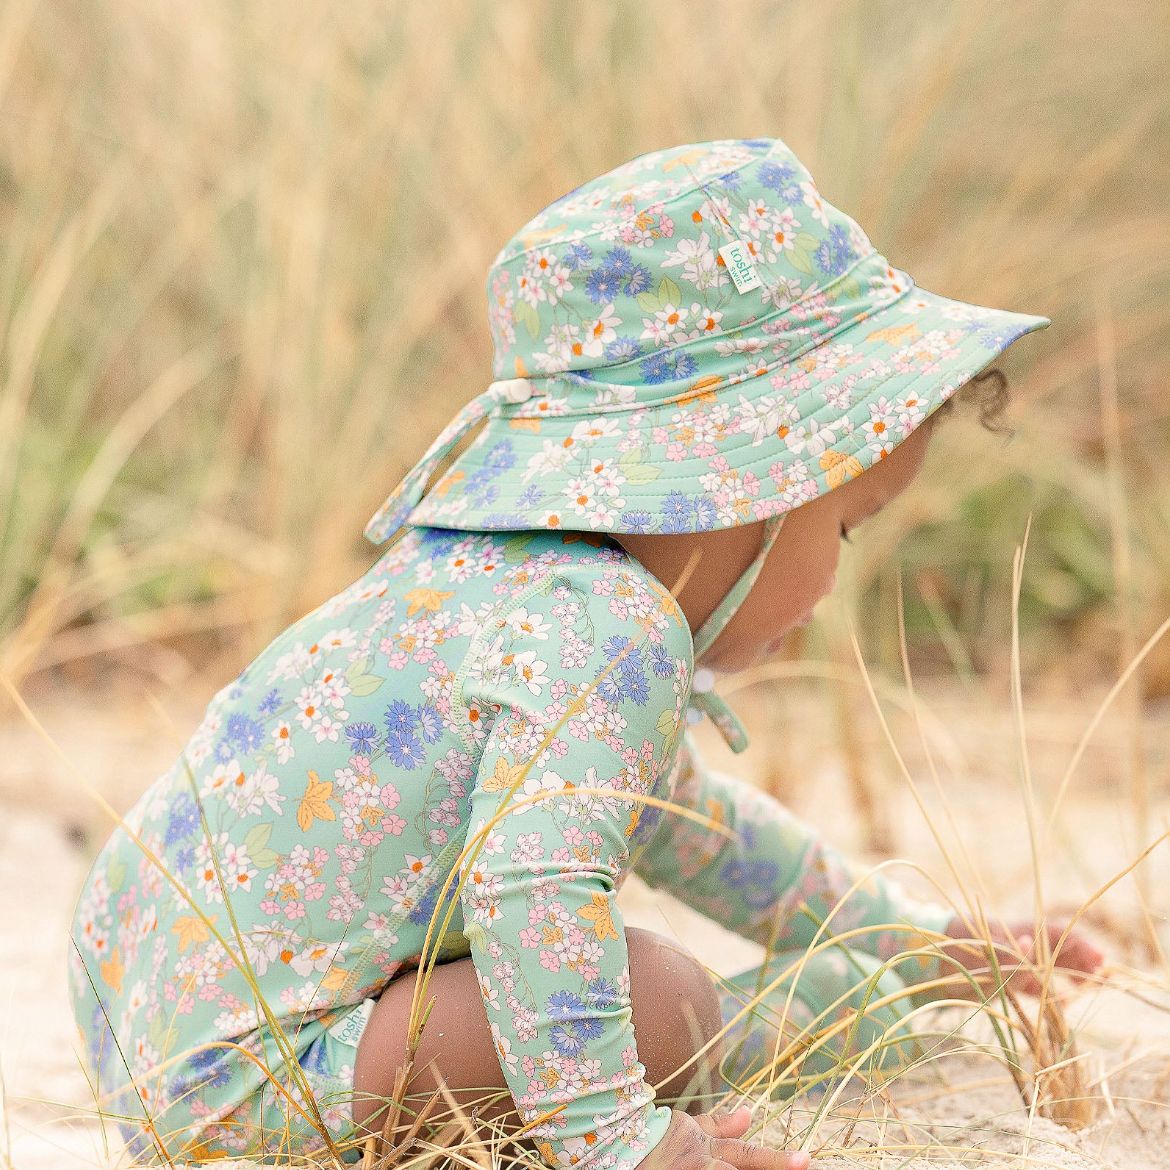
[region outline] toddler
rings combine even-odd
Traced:
[[[756,138],[685,145],[640,156],[556,200],[505,244],[487,278],[496,380],[467,404],[367,525],[369,539],[390,545],[362,577],[284,631],[214,698],[179,759],[144,794],[98,856],[77,908],[71,994],[96,1086],[141,1159],[199,1161],[237,1155],[304,1156],[324,1148],[352,1162],[384,1121],[398,1071],[413,1048],[411,1098],[443,1080],[462,1100],[497,1089],[488,1117],[509,1112],[549,1166],[799,1169],[808,1157],[746,1145],[747,1110],[719,1117],[702,1108],[732,1080],[764,1067],[792,1040],[879,997],[988,959],[953,942],[971,933],[948,907],[915,901],[880,871],[865,879],[772,797],[704,766],[685,727],[706,715],[738,752],[746,734],[713,682],[771,652],[833,586],[840,540],[910,484],[922,462],[937,408],[1015,340],[1047,319],[966,304],[923,291],[876,252],[858,224],[823,200],[807,171],[779,139]],[[698,962],[656,934],[624,927],[615,894],[632,871],[768,950],[768,963],[718,989]],[[1102,960],[1088,940],[1070,934],[1057,960],[1084,975]],[[851,1032],[858,1052],[900,1018],[893,1006],[864,1016]],[[413,1047],[408,1032],[419,971],[431,967],[426,1024]],[[815,1047],[781,1064],[809,1078],[833,1064]],[[742,1006],[768,984],[769,1019]],[[444,470],[442,464],[477,425],[477,439]]]

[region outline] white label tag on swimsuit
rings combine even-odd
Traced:
[[[368,998],[361,1004],[328,1028],[328,1032],[340,1043],[353,1048],[357,1047],[367,1024],[374,1005],[374,1000]]]
[[[746,244],[741,239],[733,239],[720,248],[718,254],[723,260],[738,292],[743,294],[761,286],[762,282],[753,265],[750,252]]]

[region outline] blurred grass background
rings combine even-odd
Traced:
[[[988,434],[961,411],[937,431],[924,475],[847,549],[839,596],[788,653],[809,657],[721,684],[757,735],[744,773],[817,820],[838,845],[879,857],[898,850],[938,876],[946,868],[894,765],[863,688],[841,616],[849,616],[915,776],[928,772],[904,703],[897,612],[900,583],[926,733],[947,782],[932,806],[984,865],[994,901],[1026,909],[1036,880],[1016,784],[1016,734],[1009,697],[1013,555],[1032,519],[1019,611],[1030,748],[1045,808],[1095,728],[1092,708],[1170,611],[1170,70],[1170,4],[1039,0],[740,0],[713,5],[692,0],[466,0],[163,4],[158,0],[4,0],[0,19],[0,671],[24,689],[56,740],[119,810],[167,763],[208,699],[277,632],[363,572],[381,554],[361,536],[365,521],[451,415],[491,380],[484,279],[498,248],[540,208],[585,180],[645,150],[722,136],[775,135],[793,146],[831,201],[856,217],[891,262],[943,295],[1050,316],[1054,325],[1015,344],[999,363],[1011,381],[1010,442]],[[0,712],[0,865],[7,929],[0,942],[8,1020],[5,1085],[25,1098],[27,1130],[93,1106],[74,1065],[63,981],[67,916],[83,869],[109,828],[71,774],[11,708]],[[1157,646],[1096,735],[1043,868],[1054,910],[1072,913],[1152,839],[1166,812],[1170,638]],[[1165,932],[1167,860],[1159,855],[1089,920],[1120,954],[1147,954]],[[41,1157],[7,1158],[24,1170],[96,1163],[65,1160],[59,1127]],[[712,763],[733,763],[702,725]]]
[[[916,668],[1006,676],[1012,552],[1034,517],[1021,606],[1028,680],[1067,686],[1117,674],[1119,642],[1137,647],[1170,609],[1170,425],[1165,388],[1170,361],[1170,84],[1166,64],[1168,6],[1135,3],[831,0],[818,4],[646,0],[642,3],[302,0],[296,5],[164,4],[154,0],[8,0],[0,13],[0,633],[0,667],[19,683],[43,672],[120,662],[172,680],[197,664],[235,671],[281,628],[359,575],[379,553],[361,537],[364,522],[451,414],[490,380],[484,276],[500,245],[539,208],[586,179],[638,153],[683,141],[760,134],[782,137],[809,166],[827,198],[859,219],[881,251],[925,287],[950,296],[1053,317],[1053,327],[1020,342],[1000,361],[1013,386],[1010,443],[958,418],[940,429],[925,476],[851,551],[848,593],[868,659],[897,670],[896,589],[901,572]],[[1170,656],[1153,654],[1142,675],[1147,698],[1170,693]],[[1111,400],[1117,407],[1112,448],[1101,428]]]

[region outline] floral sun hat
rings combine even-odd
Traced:
[[[684,145],[639,156],[573,190],[543,210],[503,247],[487,280],[496,381],[464,407],[371,519],[365,534],[379,544],[404,524],[476,530],[554,528],[616,532],[680,533],[740,525],[778,516],[857,475],[901,442],[953,392],[1021,335],[1051,323],[1048,318],[972,305],[925,291],[878,253],[857,223],[822,199],[809,173],[782,140],[755,138]],[[427,482],[463,436],[486,417],[485,429],[424,498]]]

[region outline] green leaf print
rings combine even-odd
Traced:
[[[250,856],[254,857],[256,852],[266,847],[270,839],[274,824],[265,822],[253,826],[244,837],[244,844]]]
[[[656,465],[639,463],[633,466],[625,472],[627,480],[634,485],[650,483],[661,474],[662,468]]]
[[[541,326],[538,310],[525,301],[521,300],[516,303],[513,308],[514,317],[525,325],[532,339],[536,340],[539,335]]]
[[[346,681],[350,681],[365,674],[369,663],[368,657],[364,656],[353,661],[345,670]]]
[[[273,823],[261,823],[252,827],[245,836],[244,842],[248,855],[254,864],[260,869],[268,869],[273,867],[279,862],[279,853],[267,847],[273,828]]]
[[[116,857],[109,863],[107,870],[107,875],[111,889],[118,889],[124,884],[127,872],[125,863]]]
[[[382,677],[370,674],[364,674],[353,678],[347,678],[352,693],[359,697],[366,697],[377,691],[386,680]]]
[[[678,308],[680,304],[681,292],[678,285],[668,277],[664,277],[660,282],[657,290],[660,306],[671,304]]]
[[[814,273],[808,252],[801,249],[798,244],[796,248],[785,253],[786,257],[792,266],[800,271],[810,275]]]
[[[656,729],[662,736],[670,736],[674,731],[676,727],[676,721],[675,712],[672,708],[662,711],[656,723]]]
[[[525,550],[534,538],[533,534],[525,533],[511,538],[506,541],[504,547],[504,563],[521,563],[527,559],[528,554]]]
[[[644,311],[648,313],[654,313],[662,308],[662,303],[657,295],[649,292],[645,292],[637,295],[636,299],[639,306]]]
[[[655,465],[643,463],[643,450],[639,447],[623,453],[619,460],[619,466],[628,481],[633,484],[644,484],[652,481],[661,474],[661,468]]]

